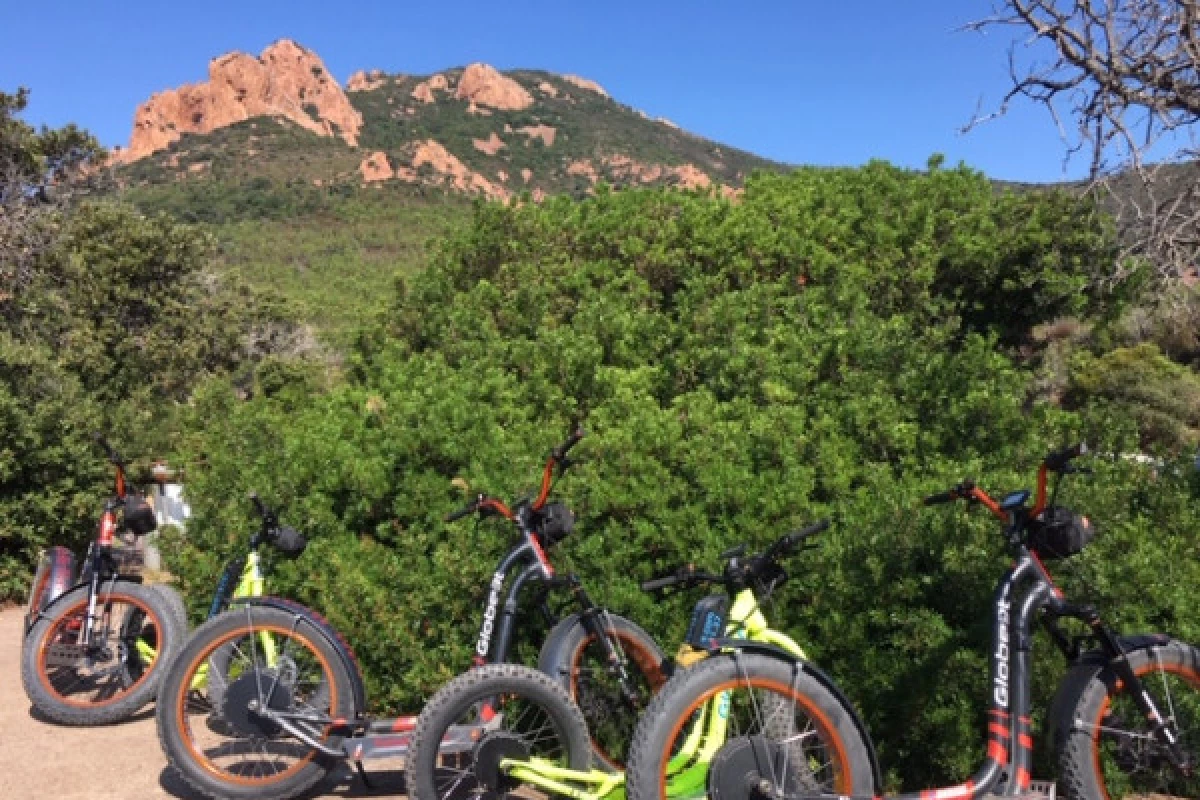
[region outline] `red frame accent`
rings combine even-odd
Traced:
[[[1047,477],[1048,471],[1045,463],[1040,465],[1037,478],[1037,484],[1034,507],[1030,511],[1030,517],[1037,517],[1045,509],[1047,500]]]
[[[479,506],[481,510],[485,508],[492,510],[511,521],[514,521],[514,514],[503,502],[498,499],[489,497],[480,502]]]
[[[105,511],[101,518],[97,535],[97,540],[100,545],[106,547],[112,545],[116,526],[115,516],[112,511]]]
[[[544,505],[548,497],[553,478],[553,469],[557,462],[552,454],[544,467],[541,487],[539,493],[532,505],[533,510],[540,510]]]
[[[968,495],[983,504],[992,514],[1002,521],[1008,522],[1009,517],[1008,512],[1002,510],[997,502],[990,497],[986,492],[977,487],[973,487]]]

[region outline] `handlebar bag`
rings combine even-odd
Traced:
[[[275,530],[271,538],[272,544],[281,552],[287,556],[294,558],[302,554],[307,545],[306,538],[298,531],[288,526],[281,526]]]
[[[153,532],[157,526],[157,519],[152,505],[143,497],[134,494],[130,494],[125,498],[123,515],[125,528],[136,535],[143,535]]]
[[[1088,517],[1076,514],[1064,507],[1052,506],[1047,508],[1035,519],[1030,524],[1029,545],[1041,556],[1053,559],[1063,559],[1079,553],[1095,536],[1096,531]]]
[[[544,506],[539,513],[539,519],[535,528],[539,537],[544,545],[548,546],[559,542],[573,531],[575,519],[573,512],[563,503],[551,503]]]

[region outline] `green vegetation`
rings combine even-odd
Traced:
[[[695,164],[718,182],[738,187],[754,169],[781,170],[782,166],[735,148],[727,147],[649,119],[630,107],[574,85],[551,73],[533,70],[516,70],[505,73],[533,94],[535,105],[520,111],[485,110],[470,114],[468,102],[454,99],[452,93],[438,93],[436,104],[414,103],[410,94],[423,77],[392,78],[374,90],[350,94],[351,101],[364,117],[360,145],[367,150],[384,150],[396,160],[411,142],[434,138],[473,170],[494,181],[500,171],[509,176],[509,185],[517,189],[524,185],[517,178],[524,168],[532,171],[531,189],[582,196],[591,184],[567,173],[565,168],[575,160],[596,160],[598,172],[612,185],[621,185],[620,175],[598,163],[603,156],[621,155],[646,165]],[[553,145],[520,132],[521,128],[542,125],[556,129]],[[487,140],[494,133],[507,145],[493,156],[476,149],[474,140]],[[449,70],[442,73],[454,84],[462,70]],[[548,84],[556,94],[550,95],[537,87]]]
[[[593,431],[579,451],[589,459],[561,488],[580,517],[576,533],[551,558],[584,574],[593,592],[671,643],[681,634],[691,596],[656,606],[634,584],[681,560],[715,564],[719,552],[742,540],[758,547],[789,527],[829,514],[836,523],[816,550],[799,557],[772,613],[846,686],[879,738],[892,783],[913,787],[967,775],[977,756],[986,670],[987,602],[1006,558],[993,521],[962,509],[917,509],[919,497],[969,475],[997,492],[1029,485],[1041,454],[1069,439],[1085,438],[1102,454],[1193,446],[1187,430],[1144,425],[1087,359],[1112,372],[1131,360],[1165,380],[1186,380],[1151,350],[1110,355],[1123,310],[1137,300],[1137,281],[1105,283],[1093,270],[1114,251],[1112,229],[1086,223],[1093,211],[1054,194],[997,195],[984,177],[965,168],[913,173],[876,163],[857,170],[799,170],[790,176],[758,175],[738,205],[709,195],[650,190],[511,207],[478,205],[472,224],[447,238],[426,270],[404,277],[380,324],[360,337],[343,381],[322,389],[285,371],[245,403],[227,381],[210,382],[195,396],[183,445],[196,517],[170,560],[196,609],[250,520],[248,510],[228,500],[251,487],[286,506],[286,518],[314,540],[302,560],[280,565],[276,586],[321,609],[354,644],[379,708],[409,708],[466,665],[487,576],[513,534],[500,523],[444,525],[440,517],[463,501],[450,479],[510,498],[530,489],[546,451],[576,419]],[[1125,460],[1101,458],[1096,475],[1071,482],[1062,499],[1097,519],[1105,534],[1062,578],[1133,630],[1162,629],[1200,640],[1191,589],[1200,577],[1197,477],[1188,469],[1151,471]],[[1069,356],[1070,408],[1037,399],[1051,346],[1032,337],[1067,313],[1088,321]],[[1056,663],[1043,642],[1037,694],[1045,701]],[[1005,279],[996,264],[1021,272]]]
[[[256,358],[274,348],[253,345],[262,329],[288,328],[250,293],[211,273],[212,239],[202,231],[162,215],[144,216],[126,205],[84,198],[89,176],[82,168],[97,151],[94,141],[74,129],[35,132],[14,116],[23,105],[0,93],[0,262],[4,269],[0,293],[0,421],[0,601],[23,599],[38,550],[49,543],[78,546],[91,535],[112,476],[90,436],[103,430],[128,457],[167,452],[176,430],[176,413],[199,381],[209,375],[239,375],[244,381]]]
[[[551,558],[583,574],[593,592],[669,643],[679,640],[691,596],[656,605],[634,583],[683,560],[709,564],[735,542],[760,546],[785,530],[826,514],[836,521],[817,549],[797,557],[772,613],[848,690],[878,737],[890,784],[912,788],[964,777],[980,754],[990,594],[1006,559],[993,521],[962,509],[918,509],[918,498],[969,475],[997,492],[1030,485],[1038,459],[1051,447],[1083,437],[1100,453],[1096,476],[1075,478],[1060,499],[1095,518],[1103,535],[1059,577],[1129,631],[1164,630],[1200,642],[1193,588],[1200,580],[1200,479],[1187,463],[1200,435],[1195,339],[1164,294],[1149,294],[1139,264],[1119,264],[1115,229],[1096,208],[1062,192],[1004,192],[968,168],[903,171],[887,165],[756,174],[738,204],[704,193],[606,190],[580,202],[561,195],[541,204],[474,204],[420,187],[362,188],[356,173],[363,151],[266,119],[200,136],[118,172],[128,205],[63,203],[37,219],[39,250],[3,240],[5,328],[0,343],[0,598],[20,596],[37,547],[87,536],[107,474],[86,437],[104,427],[132,453],[165,452],[184,466],[195,515],[186,537],[168,541],[167,560],[198,613],[227,557],[242,544],[252,515],[240,498],[253,487],[313,539],[303,559],[277,565],[276,588],[323,611],[356,647],[377,709],[410,708],[467,663],[488,574],[512,535],[503,525],[440,522],[463,499],[451,479],[509,498],[530,489],[547,450],[577,420],[593,431],[578,452],[589,459],[560,488],[579,516],[577,531]],[[452,100],[396,115],[415,77],[352,96],[365,117],[364,151],[435,135],[479,172],[553,166],[538,188],[582,193],[590,182],[564,173],[568,160],[619,151],[646,163],[696,162],[722,181],[763,163],[669,128],[543,73],[518,73],[528,85],[544,79],[575,99],[511,114],[473,115]],[[33,199],[60,152],[11,117],[20,104],[0,102],[0,141],[31,163],[14,198]],[[468,143],[504,125],[553,124],[560,133],[551,149],[513,134],[502,165]],[[1052,691],[1057,658],[1039,641],[1038,701]],[[1141,451],[1162,459],[1153,469],[1116,455]]]

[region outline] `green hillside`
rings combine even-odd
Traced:
[[[414,101],[413,89],[431,76],[381,76],[377,88],[347,94],[364,119],[357,149],[337,138],[320,136],[283,119],[258,117],[204,134],[186,134],[165,149],[114,170],[121,196],[146,212],[164,211],[183,221],[206,224],[219,240],[221,268],[253,287],[275,294],[298,321],[314,325],[323,339],[342,348],[357,327],[370,319],[396,276],[424,266],[427,243],[465,220],[472,196],[441,186],[427,166],[417,170],[420,180],[365,183],[359,165],[368,154],[382,151],[397,167],[408,162],[415,143],[434,139],[469,169],[508,191],[585,196],[598,181],[616,187],[678,184],[679,178],[666,170],[692,164],[718,186],[739,187],[753,169],[781,169],[780,165],[693,135],[548,72],[523,70],[505,73],[528,90],[537,102],[522,111],[479,110],[447,91],[436,93],[436,103]],[[506,145],[488,155],[474,144],[494,136]],[[552,144],[521,129],[554,130]],[[440,72],[453,86],[463,69]]]

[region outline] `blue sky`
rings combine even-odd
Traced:
[[[936,151],[1004,180],[1052,181],[1079,175],[1086,165],[1075,161],[1064,174],[1063,146],[1048,115],[1026,104],[966,135],[958,131],[980,107],[993,109],[1005,90],[1008,39],[1004,31],[985,35],[956,31],[967,21],[988,14],[989,0],[726,2],[593,2],[501,0],[453,3],[264,1],[110,2],[0,0],[0,90],[26,85],[33,91],[27,121],[52,125],[74,121],[95,132],[106,145],[126,143],[136,105],[157,90],[205,79],[209,58],[234,49],[255,53],[277,38],[289,37],[317,52],[340,81],[362,67],[419,75],[480,60],[505,68],[526,67],[576,73],[599,81],[615,98],[705,136],[790,164],[856,165],[875,157],[918,168]]]

